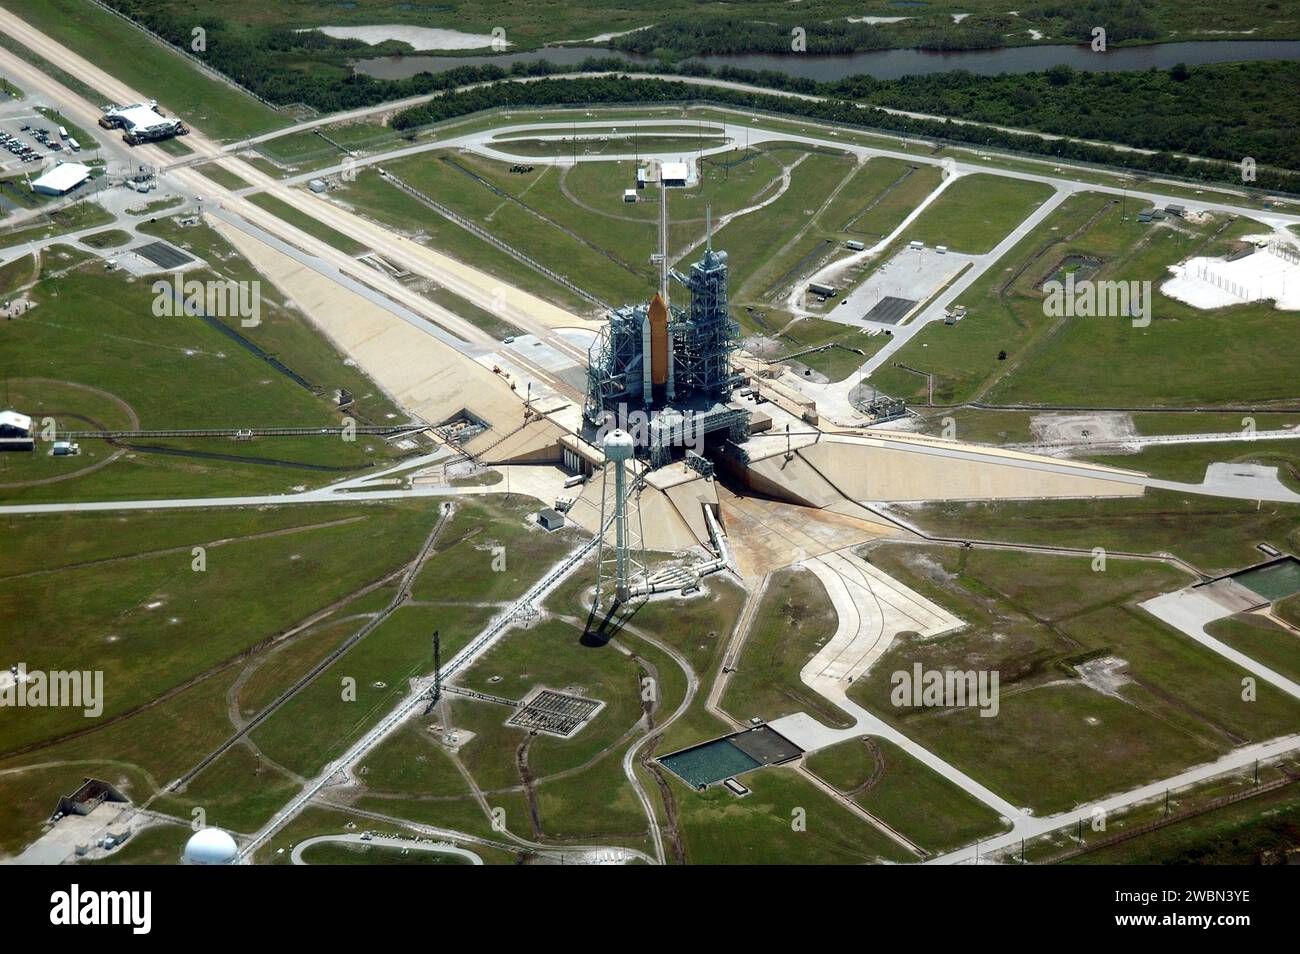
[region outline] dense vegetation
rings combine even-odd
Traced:
[[[1053,37],[1082,43],[1091,41],[1093,29],[1099,26],[1105,28],[1107,45],[1131,41],[1152,41],[1162,33],[1156,20],[1155,5],[1151,0],[1068,0],[1070,1],[1038,4],[1021,11],[1027,19],[1034,22],[1045,21],[1048,26],[1045,31]]]
[[[857,76],[831,86],[831,94],[898,109],[949,116],[1152,149],[1218,158],[1236,163],[1248,155],[1261,164],[1300,169],[1300,101],[1293,92],[1300,87],[1300,63],[1263,62],[1135,72],[1087,73],[1060,66],[1044,72],[1018,75],[980,76],[961,71],[880,81]]]
[[[614,39],[609,46],[620,51],[673,59],[695,55],[806,52],[812,54],[842,54],[902,47],[942,50],[988,49],[1004,45],[1002,33],[993,23],[1014,19],[1009,16],[981,17],[937,29],[902,30],[845,21],[808,23],[806,16],[779,23],[732,19],[720,20],[676,19]],[[795,29],[803,29],[804,49],[799,50],[793,45]]]
[[[1018,13],[968,13],[960,22],[923,15],[908,16],[896,23],[853,23],[846,19],[810,21],[810,14],[799,10],[775,21],[765,17],[760,20],[731,17],[715,19],[697,17],[671,19],[650,28],[615,38],[610,45],[617,50],[672,58],[708,54],[791,53],[791,30],[802,27],[806,33],[806,52],[841,54],[891,48],[913,48],[943,51],[989,49],[1027,41],[1031,24],[1058,43],[1091,43],[1094,27],[1105,28],[1107,45],[1155,40],[1162,32],[1156,21],[1154,0],[1089,0],[1041,4]]]
[[[733,92],[711,91],[708,98],[922,135],[1129,166],[1146,171],[1222,180],[1236,174],[1221,166],[1189,163],[1167,153],[1183,153],[1236,162],[1249,155],[1260,165],[1300,170],[1300,101],[1292,94],[1300,85],[1300,64],[1271,62],[1114,73],[1085,73],[1062,66],[1041,73],[980,76],[958,71],[884,81],[862,76],[825,84],[780,73],[710,68],[690,60],[636,68],[644,72],[706,76],[843,99],[842,103],[818,104]],[[356,108],[398,98],[522,75],[537,76],[574,69],[542,62],[516,65],[508,72],[496,66],[467,66],[392,82],[355,74],[339,62],[340,55],[393,52],[406,47],[392,42],[374,46],[281,27],[247,28],[212,15],[199,21],[207,31],[205,61],[274,104],[304,103],[323,112]],[[1150,30],[1149,0],[1088,1],[1082,4],[1049,3],[1034,10],[1084,39],[1096,21],[1106,22],[1109,42],[1140,37]],[[1122,155],[1077,143],[1044,142],[1034,137],[896,116],[877,110],[853,110],[854,103],[995,123],[1085,139],[1097,139],[1158,151],[1158,155]],[[482,97],[492,105],[514,96],[554,96],[552,101],[586,102],[589,90],[609,91],[613,99],[684,99],[701,95],[674,84],[655,86],[612,80],[602,85],[579,84],[564,92],[491,92]],[[788,50],[788,27],[733,23],[734,37],[706,21],[689,27],[690,43],[712,49],[729,42],[736,48],[779,41]],[[194,19],[147,0],[113,0],[114,4],[184,50],[188,48]],[[840,44],[875,43],[876,28],[846,23],[834,33],[809,32],[809,50],[831,52]],[[633,48],[654,47],[657,32],[679,28],[671,24],[619,38]],[[591,73],[627,69],[626,62],[611,57],[589,60],[580,68]],[[1283,189],[1292,178],[1260,169],[1259,186]],[[961,25],[978,32],[993,14],[968,17]],[[440,109],[465,111],[461,96]]]

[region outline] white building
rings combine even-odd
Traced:
[[[30,417],[12,410],[0,411],[0,437],[25,437],[30,436],[32,422]]]
[[[182,134],[186,131],[184,125],[177,119],[169,119],[157,111],[155,101],[125,106],[113,106],[105,109],[105,115],[100,125],[124,129],[126,140],[131,143],[152,141]]]
[[[688,182],[690,175],[688,163],[684,162],[665,162],[661,164],[660,171],[661,187],[684,187]]]
[[[30,417],[12,410],[0,411],[0,451],[34,451],[34,439],[31,434],[32,421]]]
[[[91,169],[87,166],[79,163],[63,162],[57,164],[31,183],[32,192],[50,195],[65,195],[91,177]]]

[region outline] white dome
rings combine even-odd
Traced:
[[[183,859],[186,864],[197,865],[230,865],[236,863],[238,856],[238,848],[234,840],[229,834],[218,828],[203,828],[190,837],[184,850]]]
[[[635,444],[630,434],[620,429],[615,429],[604,438],[603,449],[608,460],[629,460],[634,456]]]

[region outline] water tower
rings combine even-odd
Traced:
[[[641,555],[641,532],[639,508],[636,503],[640,488],[629,493],[629,465],[635,458],[635,442],[631,435],[622,429],[615,429],[605,436],[602,446],[606,461],[603,472],[597,584],[595,602],[597,607],[601,606],[609,586],[609,577],[613,577],[616,602],[627,602],[633,594],[633,578],[637,577],[643,582],[646,576],[644,561]],[[607,538],[611,519],[614,527],[614,545],[611,553]],[[611,496],[609,484],[609,470],[614,470],[614,482]]]

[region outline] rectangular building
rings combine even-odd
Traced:
[[[65,195],[85,182],[91,175],[90,168],[80,163],[64,162],[56,165],[32,182],[31,186],[33,192],[49,195]]]
[[[661,186],[666,187],[685,187],[689,178],[689,165],[685,162],[666,162],[661,164],[660,170]]]

